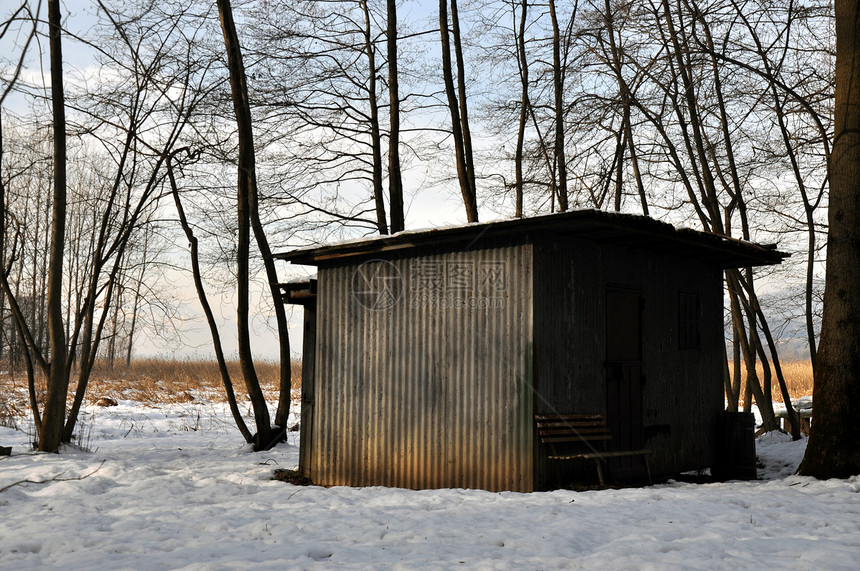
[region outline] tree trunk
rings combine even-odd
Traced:
[[[122,293],[122,288],[118,286],[113,309],[111,321],[111,331],[108,342],[107,355],[107,366],[109,370],[113,370],[117,352],[117,339],[119,332],[119,317]]]
[[[167,172],[171,190],[177,210],[181,226],[189,242],[193,278],[196,291],[203,310],[211,334],[218,367],[227,398],[229,407],[235,423],[240,432],[247,443],[253,443],[253,437],[244,420],[238,407],[231,378],[226,364],[219,332],[205,289],[200,268],[198,240],[194,234],[185,214],[181,201],[173,169],[171,157],[167,157]]]
[[[451,11],[452,35],[457,73],[457,87],[462,135],[463,153],[468,183],[473,200],[476,200],[476,178],[468,110],[465,75],[465,66],[461,38],[457,0],[451,0]]]
[[[605,0],[604,5],[613,71],[617,80],[622,106],[622,122],[618,137],[623,133],[624,146],[617,150],[618,161],[616,179],[617,189],[615,210],[620,211],[621,205],[623,157],[625,148],[629,150],[631,164],[643,214],[648,217],[649,213],[647,199],[635,146],[631,122],[631,101],[633,96],[623,74],[623,55],[617,44],[621,41],[620,34],[617,42],[612,9],[609,0]]]
[[[625,133],[623,126],[615,133],[616,143],[616,150],[614,155],[615,177],[614,208],[614,212],[620,212],[622,203],[623,191],[623,178],[624,154],[626,146]]]
[[[390,232],[395,233],[405,229],[403,187],[399,158],[400,106],[399,93],[397,39],[397,23],[396,0],[387,0],[387,49],[388,65],[390,122],[388,170],[389,174],[389,190],[391,217]]]
[[[66,373],[66,340],[64,332],[62,309],[62,295],[63,259],[65,244],[66,201],[66,143],[61,38],[60,0],[48,0],[48,12],[50,43],[51,95],[53,119],[54,169],[52,222],[47,291],[47,307],[48,339],[50,350],[50,365],[47,383],[47,394],[38,449],[42,451],[57,452],[61,443],[65,417],[69,378]]]
[[[376,215],[377,229],[381,235],[389,234],[386,211],[383,194],[383,188],[382,144],[380,129],[377,90],[375,50],[372,41],[370,15],[366,0],[360,2],[365,21],[364,35],[366,56],[368,63],[368,98],[370,114],[370,128],[372,163],[372,177],[373,193]]]
[[[449,110],[452,122],[452,134],[455,150],[458,178],[468,222],[478,222],[476,196],[470,183],[463,136],[462,125],[453,78],[453,65],[451,57],[451,48],[448,27],[447,0],[440,0],[439,11],[441,42],[443,66],[443,75]]]
[[[255,157],[252,126],[245,73],[230,0],[217,0],[227,57],[234,111],[237,119],[239,148],[238,153],[237,212],[238,232],[237,255],[237,298],[238,354],[245,385],[253,407],[257,432],[254,447],[261,449],[270,443],[272,434],[269,411],[254,366],[250,340],[249,305],[250,292],[249,281],[249,266],[252,196],[255,186]]]
[[[515,156],[515,217],[523,218],[524,183],[523,161],[525,134],[529,113],[529,71],[526,51],[525,36],[527,20],[528,0],[522,0],[519,27],[516,33],[517,50],[521,84],[520,116],[519,117]]]
[[[640,169],[638,155],[636,149],[631,122],[631,113],[629,103],[625,103],[625,114],[626,118],[625,125],[625,136],[627,141],[634,178],[636,183],[643,215],[649,217],[649,209],[647,196],[642,178],[642,174]]]
[[[751,283],[745,280],[740,281],[749,298],[748,303],[750,311],[758,317],[758,324],[765,337],[771,357],[770,360],[779,385],[781,396],[785,405],[791,433],[793,440],[801,439],[799,417],[793,407],[787,385],[781,367],[777,346],[760,305],[758,298]],[[765,347],[761,346],[761,358],[764,365],[768,368],[768,360],[764,352]],[[769,393],[766,398],[771,398]]]
[[[728,403],[728,410],[737,413],[741,397],[742,375],[742,356],[740,348],[740,342],[737,324],[740,322],[740,306],[736,295],[733,294],[729,288],[729,278],[726,273],[726,287],[729,291],[730,307],[730,312],[733,326],[732,345],[732,375],[731,392],[726,395]]]
[[[141,266],[134,292],[134,298],[132,306],[132,312],[131,321],[128,334],[125,361],[126,367],[129,367],[132,359],[134,338],[136,330],[137,320],[141,296],[141,290],[149,261],[149,244],[150,234],[148,230],[144,234],[144,240]],[[167,162],[168,169],[170,166],[170,159],[168,155]]]
[[[563,94],[564,84],[564,72],[561,61],[561,35],[556,12],[554,0],[549,0],[549,9],[552,23],[553,75],[555,118],[555,132],[554,151],[558,182],[558,199],[559,209],[562,213],[568,210],[567,168],[565,155]]]
[[[844,478],[860,473],[860,431],[856,430],[857,414],[860,409],[860,33],[860,4],[855,0],[836,0],[836,90],[834,120],[834,143],[829,168],[830,186],[828,218],[829,222],[823,321],[816,363],[813,397],[813,418],[810,437],[804,458],[799,468],[799,474],[821,478]]]
[[[7,233],[5,220],[7,207],[5,186],[3,180],[3,163],[4,159],[3,155],[4,151],[3,136],[2,106],[0,106],[0,270],[3,274],[3,278],[8,278],[8,271],[5,269]],[[5,289],[0,288],[0,362],[7,353],[11,357],[13,350],[14,344],[11,330],[6,334],[6,297]],[[3,350],[8,346],[8,352]]]
[[[737,270],[728,270],[727,275],[730,295],[736,296],[743,304],[743,308],[747,314],[749,322],[748,334],[744,332],[742,318],[735,322],[735,331],[738,338],[746,367],[747,389],[746,395],[753,394],[762,419],[762,426],[765,431],[778,430],[779,424],[774,413],[769,384],[763,389],[756,372],[756,357],[761,347],[757,329],[757,316],[750,308],[743,296],[739,273]],[[762,361],[765,373],[765,381],[770,384],[770,373],[765,357],[762,353]],[[745,395],[744,412],[749,412],[750,403]]]

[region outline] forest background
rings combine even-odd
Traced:
[[[242,48],[254,137],[260,222],[274,250],[400,230],[586,208],[645,214],[670,223],[760,243],[775,243],[792,257],[779,267],[726,272],[727,400],[731,409],[757,402],[769,430],[777,424],[770,406],[774,391],[788,401],[781,359],[814,359],[821,309],[835,53],[833,6],[826,2],[710,1],[454,2],[295,2],[263,0],[236,3],[233,10]],[[205,325],[187,326],[200,314],[190,275],[189,242],[196,242],[200,277],[214,303],[226,352],[232,352],[240,228],[235,216],[238,133],[218,5],[133,2],[63,3],[68,202],[62,286],[63,333],[79,386],[99,359],[111,364],[148,353],[177,354],[211,345]],[[3,88],[0,112],[3,294],[0,306],[0,359],[12,369],[39,366],[49,342],[48,303],[55,155],[46,7],[39,2],[20,2],[1,15]],[[255,354],[271,358],[280,348],[262,254],[250,249]]]

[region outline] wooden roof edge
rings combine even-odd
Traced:
[[[513,236],[528,231],[555,232],[588,238],[589,233],[600,233],[610,229],[617,237],[625,236],[630,237],[646,235],[666,244],[682,244],[704,252],[709,252],[718,259],[713,262],[725,268],[778,264],[790,255],[777,250],[774,244],[758,244],[716,234],[687,228],[678,228],[668,223],[637,215],[591,210],[579,210],[570,212],[544,215],[528,218],[503,220],[416,231],[409,231],[387,236],[378,236],[332,244],[298,249],[274,254],[274,258],[297,264],[312,265],[354,256],[380,254],[426,246],[448,245],[456,242],[474,243],[486,237]],[[601,237],[602,241],[612,242],[611,238]]]
[[[726,258],[734,257],[739,259],[731,264],[723,265],[724,269],[752,266],[767,265],[775,265],[780,263],[792,254],[779,251],[777,244],[760,244],[714,233],[699,231],[687,228],[676,229],[679,234],[689,234],[696,237],[699,242],[696,246],[703,248],[708,248],[725,253]]]

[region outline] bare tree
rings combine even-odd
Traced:
[[[465,89],[465,71],[460,34],[459,17],[456,0],[451,0],[451,17],[452,27],[450,31],[447,0],[439,0],[439,19],[442,53],[442,70],[449,111],[451,119],[451,130],[455,152],[459,184],[468,222],[478,222],[477,193],[475,178],[475,170],[468,117],[468,107]],[[451,38],[453,34],[453,39],[457,73],[457,88],[455,92],[453,73],[454,65],[451,55]]]
[[[39,451],[57,451],[60,445],[65,422],[66,402],[69,384],[69,377],[66,370],[67,347],[63,321],[62,296],[63,261],[65,245],[66,205],[66,136],[65,103],[63,87],[62,35],[60,5],[59,0],[48,0],[48,16],[50,45],[51,97],[53,124],[54,154],[53,207],[51,228],[51,242],[46,304],[50,360],[47,369],[47,396],[39,434]]]
[[[402,80],[412,72],[407,64],[404,69],[404,36],[409,54],[410,24],[398,21],[396,2],[361,0],[322,2],[288,2],[281,0],[256,13],[265,24],[248,31],[248,73],[255,78],[251,102],[256,117],[258,155],[266,158],[267,168],[257,173],[269,208],[279,209],[273,216],[291,220],[290,225],[302,231],[308,228],[329,232],[339,227],[388,233],[403,230],[405,220],[402,166],[418,155],[415,148],[416,130],[401,130],[416,96]]]
[[[291,378],[289,343],[285,310],[280,300],[279,282],[268,242],[259,215],[259,200],[257,187],[253,130],[247,84],[241,49],[229,0],[218,0],[217,4],[224,38],[234,111],[238,127],[238,174],[237,195],[238,235],[237,270],[237,315],[240,364],[248,393],[252,403],[257,431],[255,438],[255,449],[260,450],[272,448],[283,436],[289,411]],[[249,256],[250,234],[252,230],[263,259],[276,314],[279,335],[281,364],[279,404],[276,415],[276,427],[272,427],[265,397],[261,389],[254,365],[249,336]]]
[[[36,422],[40,450],[56,450],[62,442],[71,441],[101,341],[110,336],[108,324],[120,297],[121,283],[129,259],[127,252],[130,241],[151,210],[161,179],[159,174],[167,155],[187,123],[182,90],[175,91],[165,53],[179,28],[175,25],[135,28],[145,36],[135,38],[102,3],[101,13],[109,33],[92,46],[103,58],[103,66],[123,69],[120,73],[106,75],[115,79],[99,86],[106,91],[64,95],[62,71],[58,62],[52,69],[53,130],[55,150],[51,164],[56,173],[51,185],[51,200],[46,203],[53,209],[44,302],[48,343],[41,343],[42,322],[36,313],[26,311],[25,303],[42,305],[39,296],[22,297],[21,279],[15,280],[9,270],[15,265],[41,258],[38,248],[32,248],[25,260],[20,259],[24,227],[17,225],[12,250],[2,247],[6,269],[0,281],[16,323],[16,332],[26,343],[25,359],[27,366],[33,415]],[[14,203],[4,198],[3,223],[18,219],[17,213],[27,212],[29,196],[17,191],[20,202]],[[60,42],[58,6],[51,4],[49,14],[53,58],[59,58],[53,46]],[[74,148],[74,161],[67,160],[64,150],[67,132],[77,133],[76,139],[86,142]],[[40,412],[41,397],[33,379],[38,370],[46,377],[45,411]],[[77,377],[70,411],[66,410],[71,377]],[[71,109],[73,121],[66,121],[66,109]],[[13,179],[12,191],[23,180]],[[72,248],[64,248],[72,236]],[[10,235],[3,229],[4,243]],[[161,31],[166,33],[153,43]],[[30,286],[39,287],[35,279]]]

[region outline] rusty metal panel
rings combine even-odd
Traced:
[[[320,267],[318,277],[315,396],[311,461],[315,482],[326,485],[379,485],[418,488],[453,487],[527,491],[533,488],[532,330],[532,247],[527,244],[408,256]]]

